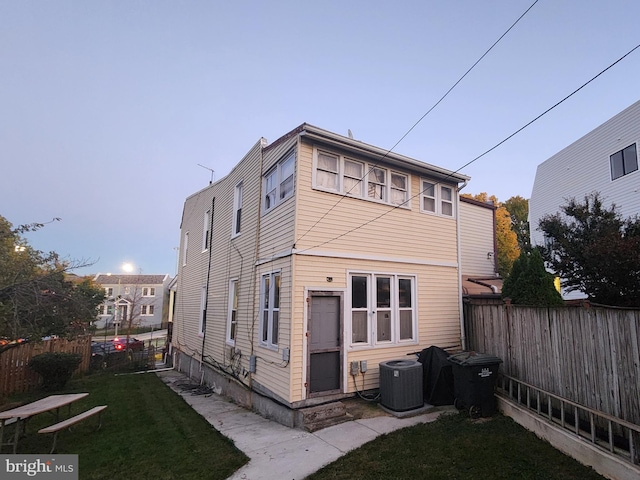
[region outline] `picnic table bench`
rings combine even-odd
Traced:
[[[93,407],[92,409],[88,410],[62,421],[47,427],[41,429],[37,432],[43,434],[54,433],[53,442],[50,453],[54,452],[56,446],[58,433],[62,430],[69,428],[85,419],[98,414],[98,425],[97,430],[101,428],[102,422],[102,411],[108,407],[105,405]]]

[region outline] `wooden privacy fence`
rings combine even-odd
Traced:
[[[91,352],[91,336],[86,336],[74,340],[54,339],[31,343],[25,343],[9,349],[0,354],[0,398],[16,393],[26,392],[37,388],[41,382],[40,375],[29,368],[28,363],[32,357],[45,352],[55,352],[78,353],[82,355],[82,362],[73,374],[89,371]]]
[[[496,355],[503,359],[501,370],[507,375],[590,408],[601,411],[640,426],[640,311],[600,307],[569,307],[539,308],[508,305],[480,305],[466,303],[464,308],[467,345],[469,349]]]

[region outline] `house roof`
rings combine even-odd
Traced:
[[[384,162],[393,166],[407,168],[422,174],[441,180],[446,180],[452,183],[466,182],[471,179],[468,176],[439,167],[381,148],[347,137],[305,123],[286,135],[282,138],[289,136],[294,133],[298,133],[303,137],[322,143],[333,146],[337,146],[355,153],[377,157],[380,160],[384,159]],[[276,144],[280,139],[273,143]]]
[[[464,296],[491,296],[499,298],[501,294],[503,279],[495,277],[481,277],[462,275],[462,287]]]
[[[167,274],[161,275],[144,275],[140,274],[136,275],[114,274],[97,274],[94,280],[97,284],[106,285],[128,284],[130,285],[134,284],[143,285],[154,285],[163,284],[168,275]]]

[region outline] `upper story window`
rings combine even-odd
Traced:
[[[628,174],[638,170],[638,164],[636,144],[635,143],[617,152],[610,156],[611,176],[612,180],[614,180]]]
[[[264,210],[268,211],[292,195],[294,190],[295,153],[293,152],[281,161],[266,174],[264,178]]]
[[[233,225],[232,236],[236,236],[240,234],[241,230],[241,220],[242,206],[243,184],[239,183],[235,188],[234,197],[234,206]]]
[[[409,184],[410,184],[408,175],[393,171],[374,164],[369,164],[341,155],[318,149],[314,149],[314,188],[343,194],[370,200],[396,205],[407,205],[410,198]]]
[[[105,289],[105,293],[107,297],[112,297],[113,295],[113,288],[111,287],[106,287]]]
[[[454,190],[452,187],[439,184],[426,180],[422,180],[421,185],[421,191],[420,195],[421,199],[421,211],[423,212],[432,213],[448,217],[454,217]]]
[[[189,232],[185,232],[183,241],[182,252],[183,258],[182,265],[185,266],[187,265],[188,243],[189,237]]]
[[[143,287],[142,290],[142,296],[148,297],[152,297],[155,296],[155,288],[153,287]]]
[[[203,237],[202,242],[203,248],[203,252],[207,251],[209,247],[210,228],[211,220],[211,211],[209,210],[204,214],[203,223]]]

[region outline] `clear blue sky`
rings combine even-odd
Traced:
[[[389,150],[531,4],[534,0],[296,1],[198,1],[178,0],[64,1],[0,0],[0,214],[15,225],[63,219],[25,237],[36,249],[55,251],[69,259],[88,259],[97,263],[75,273],[116,272],[125,260],[148,274],[174,273],[183,199],[207,185],[211,174],[197,164],[214,168],[216,178],[224,177],[261,136],[271,141],[304,122],[345,135],[350,128],[355,138]],[[454,171],[505,138],[640,43],[636,25],[640,15],[638,0],[541,0],[491,52],[393,151]],[[640,98],[640,49],[542,119],[461,172],[472,177],[466,193],[489,192],[503,201],[517,194],[529,199],[537,165]]]

